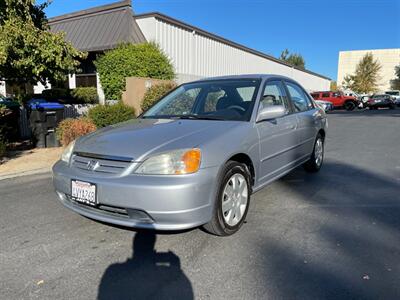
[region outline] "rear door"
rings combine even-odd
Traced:
[[[263,88],[263,93],[259,105],[259,110],[265,106],[280,105],[284,105],[287,110],[287,115],[276,119],[257,122],[256,125],[260,141],[260,157],[258,183],[261,184],[274,178],[292,166],[293,161],[296,161],[298,154],[295,148],[299,139],[297,135],[297,117],[293,114],[282,80],[272,80],[267,82]]]
[[[294,107],[295,114],[298,120],[298,132],[299,140],[298,144],[299,160],[306,158],[312,153],[317,132],[317,125],[316,118],[318,118],[319,112],[315,107],[308,95],[304,90],[304,89],[294,82],[284,81],[288,92],[289,99]]]

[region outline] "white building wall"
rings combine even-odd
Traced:
[[[41,82],[37,82],[37,84],[33,86],[33,90],[34,94],[41,94],[44,90],[48,89],[51,89],[51,85],[48,81],[44,86]]]
[[[373,54],[374,58],[378,60],[382,67],[380,73],[379,87],[378,87],[380,91],[390,90],[390,80],[395,79],[395,66],[400,65],[400,48],[398,49],[388,49],[366,50],[342,51],[339,52],[338,67],[338,71],[337,82],[340,87],[346,75],[354,74],[357,65],[362,58],[369,52]]]
[[[177,75],[177,81],[180,83],[206,77],[226,75],[253,74],[275,74],[287,76],[297,81],[310,91],[317,90],[328,90],[330,86],[330,80],[309,73],[298,70],[237,48],[192,31],[187,30],[153,17],[136,19],[147,41],[155,41],[170,58],[175,68]]]

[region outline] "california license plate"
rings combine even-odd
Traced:
[[[78,202],[89,205],[94,206],[97,204],[96,189],[96,185],[88,182],[80,181],[76,180],[72,180],[71,183],[71,195],[72,199]]]

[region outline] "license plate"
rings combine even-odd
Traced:
[[[78,202],[89,205],[94,206],[97,204],[96,197],[96,185],[88,182],[85,182],[76,180],[72,180],[71,183],[71,195],[72,199]]]

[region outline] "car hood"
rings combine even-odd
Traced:
[[[194,120],[156,119],[135,119],[130,121],[106,127],[79,139],[75,145],[74,152],[82,152],[94,154],[131,158],[136,161],[141,161],[150,154],[175,149],[189,148],[198,146],[208,139],[212,139],[217,135],[222,134],[242,122],[234,121]]]

